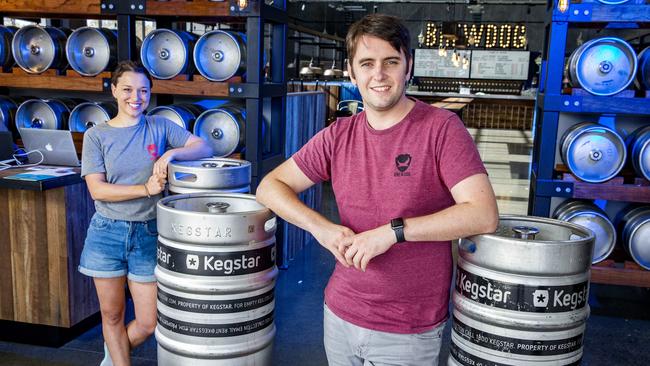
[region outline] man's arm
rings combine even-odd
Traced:
[[[464,179],[451,188],[451,194],[455,201],[455,205],[433,214],[418,217],[404,218],[404,236],[407,241],[445,241],[495,231],[498,223],[498,213],[495,196],[487,175],[483,174],[477,174]],[[340,246],[338,251],[345,251],[345,256],[347,263],[365,271],[368,263],[372,258],[385,252],[396,243],[395,235],[388,223],[379,227],[348,238],[341,244],[347,248]]]
[[[298,199],[298,194],[315,184],[305,175],[292,158],[290,158],[264,177],[257,188],[256,195],[257,201],[270,209],[276,214],[285,220],[309,232],[344,265],[348,266],[341,253],[337,249],[341,240],[345,237],[354,235],[353,231],[346,227],[334,224],[322,215],[307,206]]]

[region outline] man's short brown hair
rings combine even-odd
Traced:
[[[403,52],[406,58],[407,66],[411,58],[410,47],[410,34],[408,30],[397,17],[383,14],[369,14],[353,24],[349,29],[346,38],[346,47],[350,65],[351,65],[355,54],[358,42],[364,35],[374,36],[391,44],[393,48],[399,52]]]

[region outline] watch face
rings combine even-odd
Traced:
[[[403,221],[404,220],[400,218],[396,218],[391,220],[391,228],[400,228],[404,226]]]

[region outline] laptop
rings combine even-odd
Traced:
[[[67,130],[41,129],[36,128],[19,128],[19,132],[21,136],[26,152],[37,150],[43,154],[43,164],[66,166],[80,166],[80,162],[76,151],[71,132]],[[28,155],[30,163],[34,164],[39,162],[41,158],[38,153],[32,153]]]
[[[9,131],[0,131],[0,162],[4,162],[6,160],[13,160],[14,147],[12,133]]]

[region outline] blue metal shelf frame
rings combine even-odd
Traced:
[[[533,158],[528,213],[532,215],[550,217],[551,197],[563,197],[572,198],[575,191],[573,183],[561,180],[554,176],[557,134],[559,123],[560,113],[586,113],[628,115],[650,116],[650,98],[630,98],[562,95],[562,87],[567,35],[570,27],[583,27],[601,24],[604,29],[610,22],[618,27],[627,28],[637,27],[637,23],[650,23],[650,5],[641,0],[634,0],[622,5],[608,5],[587,0],[579,4],[570,4],[566,12],[560,12],[557,5],[559,0],[550,0],[547,8],[546,35],[540,78],[540,86],[536,104],[535,120],[533,127],[534,137]]]

